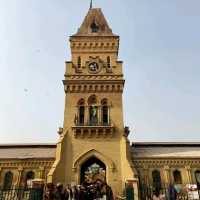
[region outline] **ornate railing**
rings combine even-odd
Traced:
[[[195,195],[191,194],[188,190],[185,185],[180,186],[179,191],[176,191],[174,186],[173,185],[169,186],[162,186],[158,189],[159,188],[155,189],[152,185],[140,184],[139,191],[140,195],[140,199],[143,200],[152,200],[154,195],[156,191],[164,198],[162,199],[169,200],[195,200],[200,198],[195,197]],[[197,195],[200,194],[200,191],[197,191]],[[175,189],[170,189],[170,187],[172,187]]]
[[[32,189],[16,188],[13,188],[9,189],[0,189],[0,200],[42,200],[43,198],[43,189]]]

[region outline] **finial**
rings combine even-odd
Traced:
[[[93,7],[93,0],[91,0],[90,3],[90,11]]]

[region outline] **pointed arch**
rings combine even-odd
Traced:
[[[78,100],[77,105],[80,106],[85,104],[85,100],[82,98]]]
[[[24,187],[27,189],[28,187],[29,181],[34,179],[35,177],[35,172],[33,171],[28,171],[27,173],[26,171],[24,183]]]
[[[92,157],[95,157],[104,163],[107,167],[107,168],[112,170],[112,172],[115,168],[114,162],[111,159],[99,152],[94,149],[92,149],[84,153],[76,159],[74,163],[73,164],[73,168],[75,172],[79,166],[80,167],[84,162],[85,162]]]
[[[161,178],[160,171],[156,169],[152,171],[152,174],[153,186],[156,191],[159,191],[161,188],[162,183],[161,182]]]
[[[173,171],[174,182],[177,184],[182,184],[182,178],[181,171],[180,171],[176,169],[176,170]]]
[[[89,95],[88,101],[88,105],[92,105],[97,104],[97,96],[95,95],[91,95],[90,97]]]

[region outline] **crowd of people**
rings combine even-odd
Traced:
[[[113,195],[113,193],[111,187],[106,183],[100,180],[96,180],[95,182],[88,184],[89,183],[84,183],[80,185],[72,185],[74,186],[68,185],[65,187],[60,183],[59,182],[56,186],[53,184],[47,184],[45,188],[44,196],[44,200],[114,200]]]

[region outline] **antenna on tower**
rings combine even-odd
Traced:
[[[90,11],[93,7],[93,0],[91,0],[90,3]]]

